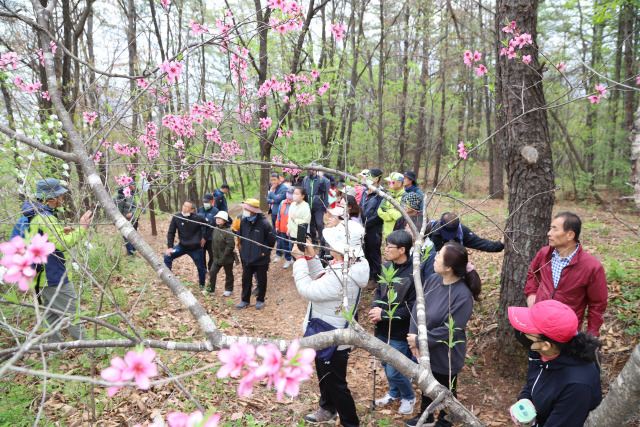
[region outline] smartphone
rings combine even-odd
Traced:
[[[308,235],[308,231],[309,225],[308,223],[298,224],[297,235],[297,245],[300,251],[304,252],[306,247],[306,240]]]

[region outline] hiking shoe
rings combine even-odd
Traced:
[[[422,414],[420,412],[418,415],[410,419],[405,422],[405,426],[413,427],[416,426]],[[432,412],[427,418],[424,424],[422,425],[425,427],[435,427],[436,423],[434,421],[434,417]]]
[[[249,305],[249,303],[245,302],[240,302],[239,304],[234,307],[237,309],[243,309],[248,307]]]
[[[230,291],[225,291],[223,294],[223,296],[227,297],[231,295],[233,293]]]
[[[324,423],[331,424],[336,424],[337,415],[336,413],[332,413],[329,411],[321,408],[313,414],[306,415],[303,420],[311,424],[320,424]]]
[[[257,285],[252,291],[252,295],[258,295],[259,291]]]
[[[273,259],[272,261],[275,262],[280,262],[282,260],[282,256],[276,255]]]
[[[399,406],[398,412],[399,414],[408,415],[412,413],[413,411],[416,400],[415,398],[411,399],[401,399],[400,408]]]
[[[378,406],[385,406],[397,400],[397,398],[393,397],[388,394],[383,397],[383,398],[375,400],[375,405]]]
[[[288,260],[284,263],[283,268],[284,269],[285,269],[289,268],[292,262],[290,261],[292,260]]]
[[[215,291],[208,291],[207,289],[203,289],[202,292],[203,296],[204,295],[214,296],[215,295]]]
[[[255,309],[259,310],[264,309],[264,302],[262,302],[258,301],[257,303],[256,301]]]

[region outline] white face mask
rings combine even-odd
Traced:
[[[320,176],[324,176],[324,172],[323,171],[319,171],[318,174]]]
[[[243,210],[242,212],[242,216],[247,218],[251,216],[251,212],[247,210]]]
[[[368,179],[364,182],[366,182],[366,184],[371,185],[373,185],[373,180]]]
[[[302,200],[302,196],[297,194],[294,194],[293,196],[293,200],[298,203],[299,202]]]
[[[211,204],[209,203],[203,203],[203,205],[205,209],[209,209],[211,206]]]
[[[189,212],[187,213],[183,213],[184,218],[185,217],[188,217],[192,214]]]

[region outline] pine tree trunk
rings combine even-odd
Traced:
[[[522,112],[546,106],[541,75],[534,71],[540,68],[536,46],[538,0],[498,0],[496,6],[496,32],[495,55],[498,59],[496,69],[496,105],[501,105],[501,121],[509,125],[497,136],[498,144],[504,148],[509,193],[508,200],[509,217],[506,227],[513,231],[508,234],[502,270],[499,310],[498,343],[501,366],[508,366],[515,354],[521,354],[521,348],[514,338],[513,329],[508,320],[507,306],[525,306],[524,288],[529,265],[538,250],[547,244],[546,232],[550,223],[554,200],[554,174],[546,110],[536,110],[521,116]],[[522,32],[531,34],[534,46],[525,45],[519,54],[532,56],[530,67],[518,61],[499,55],[500,42],[507,35],[500,30],[507,20],[516,22]]]

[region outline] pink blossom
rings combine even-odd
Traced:
[[[591,101],[592,105],[594,103],[600,103],[600,96],[596,95],[592,95],[587,98]]]
[[[172,84],[179,79],[182,72],[183,67],[181,63],[177,61],[172,61],[170,62],[166,60],[161,64],[159,65],[159,69],[167,73],[166,78],[167,84]]]
[[[640,85],[640,76],[638,77],[637,78],[636,84]]]
[[[162,6],[166,9],[168,9],[169,5],[171,4],[171,0],[161,0],[161,2]]]
[[[277,135],[278,137],[282,137],[284,136],[284,132],[283,132],[282,128],[279,128],[277,131]]]
[[[7,52],[9,53],[4,53],[0,55],[0,70],[8,69],[6,68],[10,67],[14,70],[16,69],[17,63],[21,60],[21,56],[14,52]]]
[[[114,383],[124,382],[127,381],[122,378],[122,374],[123,370],[127,368],[126,362],[120,357],[114,357],[110,362],[111,366],[101,371],[100,376],[106,381]],[[114,386],[116,385],[108,387],[107,392],[109,397],[113,397],[123,386]]]
[[[47,100],[50,101],[50,96],[48,91],[45,91],[41,92],[42,99],[43,98]]]
[[[262,131],[263,130],[267,130],[272,124],[272,119],[269,117],[265,117],[267,118],[261,118],[259,119]]]
[[[95,156],[93,160],[95,164],[96,163],[99,163],[103,154],[101,151],[97,151]]]
[[[92,111],[87,111],[83,112],[83,121],[89,124],[93,124],[97,118],[97,113]]]
[[[22,85],[21,88],[28,93],[33,93],[37,92],[42,85],[40,82],[37,82],[29,84],[25,85]]]
[[[0,251],[6,256],[10,256],[16,254],[24,254],[26,247],[24,240],[21,236],[15,236],[9,242],[0,243]],[[0,260],[0,264],[4,265],[4,257]]]
[[[507,52],[508,59],[511,59],[517,56],[517,53],[516,53],[514,48],[512,47],[510,47]]]
[[[26,256],[15,254],[17,255],[7,256],[3,257],[3,265],[7,266],[7,270],[3,278],[4,281],[10,283],[18,283],[18,288],[22,291],[28,291],[31,280],[36,276],[36,271],[32,268],[32,264]],[[6,257],[7,259],[6,263],[4,262]]]
[[[50,40],[50,45],[52,53],[56,54],[55,53],[57,49],[57,46],[55,42],[52,40]]]
[[[558,62],[555,66],[556,69],[561,72],[565,70],[567,68],[564,62],[565,61]]]
[[[477,76],[481,76],[488,72],[487,68],[482,64],[478,65],[480,66],[474,68],[477,74]]]
[[[464,53],[463,58],[463,62],[469,67],[473,66],[472,65],[473,54],[468,50],[467,49]]]
[[[517,26],[516,21],[511,21],[510,24],[501,29],[503,30],[502,31],[506,33],[513,33]]]
[[[253,372],[249,372],[243,376],[240,381],[238,387],[237,392],[240,397],[246,397],[252,394],[253,390],[254,384],[258,379]]]
[[[344,24],[331,24],[331,31],[334,36],[335,36],[336,40],[336,41],[340,42],[345,36],[344,32],[345,28]]]
[[[520,48],[522,48],[526,44],[531,44],[532,42],[532,38],[530,34],[524,33],[514,38],[515,42],[516,41]]]
[[[468,154],[465,147],[464,143],[461,140],[458,146],[459,147],[457,151],[458,151],[459,155],[460,158],[467,159]]]
[[[311,73],[312,79],[313,81],[317,80],[317,79],[320,74],[320,72],[316,70],[312,70]]]
[[[147,80],[143,78],[139,78],[141,79],[137,79],[137,86],[142,87],[143,89],[147,87],[149,84]]]
[[[218,378],[224,378],[230,376],[235,378],[239,376],[244,366],[253,367],[257,366],[257,365],[254,359],[255,349],[251,344],[243,343],[233,342],[228,349],[221,349],[218,354],[218,358],[224,365],[218,370],[217,375]]]
[[[479,53],[476,49],[473,56],[473,58],[474,62],[478,62],[481,58],[482,57],[482,53]]]
[[[318,89],[318,93],[321,97],[330,87],[330,86],[328,82],[326,82]]]
[[[147,390],[150,386],[150,377],[158,376],[157,366],[153,361],[156,356],[155,350],[149,349],[145,349],[140,353],[134,350],[130,351],[126,354],[124,359],[128,367],[122,370],[121,378],[125,380],[135,379],[137,386],[143,390]]]
[[[55,251],[55,245],[48,241],[48,234],[37,234],[32,237],[28,247],[27,248],[24,256],[29,263],[47,263],[48,256]]]
[[[507,49],[503,47],[504,48],[501,48],[500,52],[500,56],[502,56],[508,54],[508,50]]]
[[[528,64],[532,61],[531,55],[524,55],[522,58],[523,63]]]
[[[187,414],[179,412],[172,412],[167,415],[167,422],[170,427],[217,427],[219,422],[220,416],[216,414],[209,415],[204,423],[205,416],[200,411],[196,411],[191,414]]]
[[[274,344],[267,344],[269,345],[257,347],[256,352],[263,360],[262,364],[256,369],[255,374],[256,378],[261,379],[267,376],[271,376],[276,374],[280,368],[282,360],[282,355],[279,349]],[[276,157],[274,162],[281,163],[282,159]]]
[[[16,76],[14,79],[14,84],[19,87],[23,86],[22,85],[22,77],[20,76]]]
[[[191,33],[193,36],[207,32],[208,33],[209,32],[208,28],[196,22],[195,20],[191,19],[189,25],[191,28]]]
[[[275,9],[282,9],[285,4],[285,1],[283,0],[270,0],[268,4],[270,8]]]
[[[606,94],[607,90],[605,86],[596,84],[595,86],[595,90],[600,93],[599,94],[602,98],[606,98]]]

